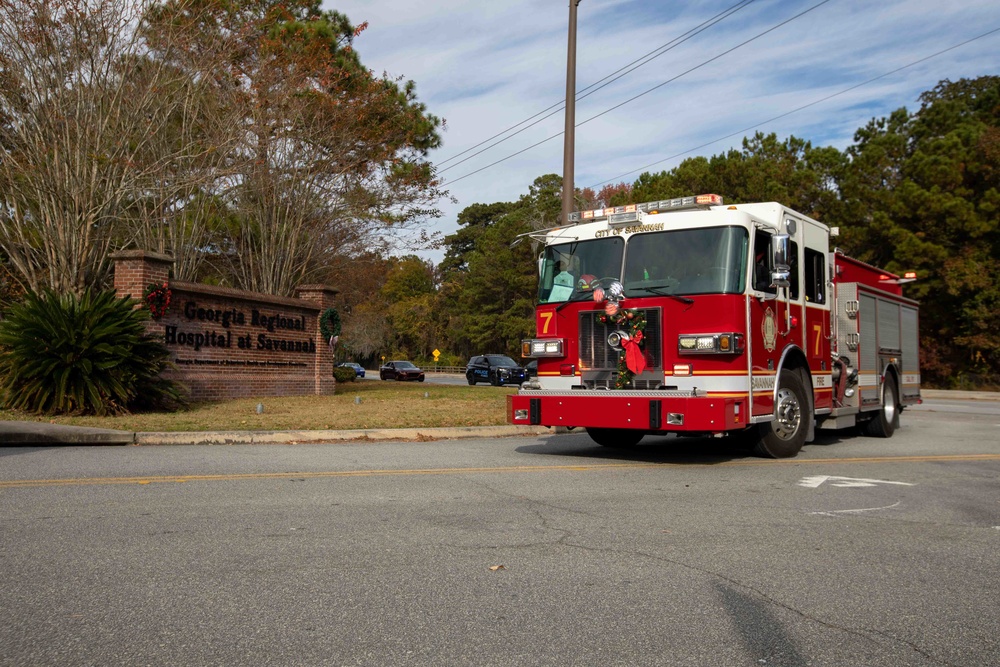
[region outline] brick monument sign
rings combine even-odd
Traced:
[[[171,299],[164,316],[147,321],[147,330],[161,336],[176,368],[163,376],[188,386],[193,401],[210,401],[244,397],[285,396],[334,393],[333,350],[321,333],[320,316],[333,305],[337,290],[323,285],[302,285],[296,289],[297,298],[279,297],[202,284],[168,280],[173,259],[168,256],[141,250],[129,250],[114,254],[114,286],[119,297],[131,296],[140,301],[149,285],[167,285]]]

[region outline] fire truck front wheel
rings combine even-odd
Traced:
[[[621,429],[591,428],[586,428],[588,434],[595,443],[602,446],[621,449],[628,449],[636,446],[645,434],[644,432],[630,429]]]
[[[807,435],[808,420],[810,419],[808,398],[799,374],[790,370],[781,370],[775,408],[775,419],[771,422],[759,425],[758,439],[754,447],[755,454],[769,458],[788,458],[797,455],[804,443]]]

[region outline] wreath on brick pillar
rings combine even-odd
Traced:
[[[319,321],[321,334],[326,341],[333,347],[336,343],[342,328],[340,317],[336,309],[328,308],[321,313]]]
[[[161,285],[154,283],[149,284],[144,293],[144,301],[154,320],[158,320],[166,315],[170,306],[172,295],[168,282],[165,282]]]

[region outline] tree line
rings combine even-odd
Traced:
[[[534,333],[537,247],[511,243],[518,235],[559,224],[561,176],[540,175],[515,202],[473,203],[458,213],[459,230],[441,240],[425,232],[445,192],[427,155],[441,144],[442,121],[417,100],[415,84],[368,71],[352,46],[366,26],[308,0],[0,0],[0,306],[44,290],[77,295],[110,286],[110,254],[118,249],[141,248],[174,256],[173,278],[283,295],[305,282],[327,282],[341,289],[341,354],[371,366],[387,355],[427,361],[438,348],[445,363],[461,364],[474,354],[502,351],[517,357],[520,339]],[[918,271],[919,281],[905,286],[905,295],[920,301],[924,379],[943,386],[1000,385],[1000,170],[1000,77],[943,81],[921,95],[915,112],[902,108],[859,129],[845,150],[759,132],[725,154],[687,159],[671,170],[641,175],[633,182],[574,192],[578,209],[714,192],[731,202],[777,201],[841,229],[840,248],[857,258],[895,272]],[[399,250],[424,248],[435,241],[445,256],[438,266]]]

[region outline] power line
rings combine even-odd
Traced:
[[[655,162],[646,165],[588,187],[593,189],[605,184],[613,182],[632,174],[693,152],[727,139],[743,134],[767,124],[829,100],[927,61],[941,55],[998,32],[1000,32],[1000,28],[996,28],[890,71],[860,83],[773,117],[750,126]]]
[[[643,92],[623,102],[579,123],[574,127],[579,127],[626,104],[684,76],[724,56],[797,19],[832,0],[822,0],[820,2],[794,16],[719,54],[686,71]],[[447,182],[449,185],[481,172],[558,137],[563,135],[563,132],[559,132],[516,152],[478,169]]]
[[[581,122],[578,126],[582,125],[604,115],[640,98],[653,91],[658,89],[691,73],[768,34],[801,17],[827,3],[832,0],[822,0],[820,2],[798,14],[719,54],[635,96],[627,100]]]
[[[669,51],[746,7],[756,0],[741,0],[741,1],[679,36],[655,49],[581,90],[575,99],[579,101],[587,97]],[[561,101],[455,155],[437,163],[439,167],[464,155],[544,114],[543,117],[476,153],[438,172],[442,173],[504,142],[557,113],[565,108],[565,99]]]

